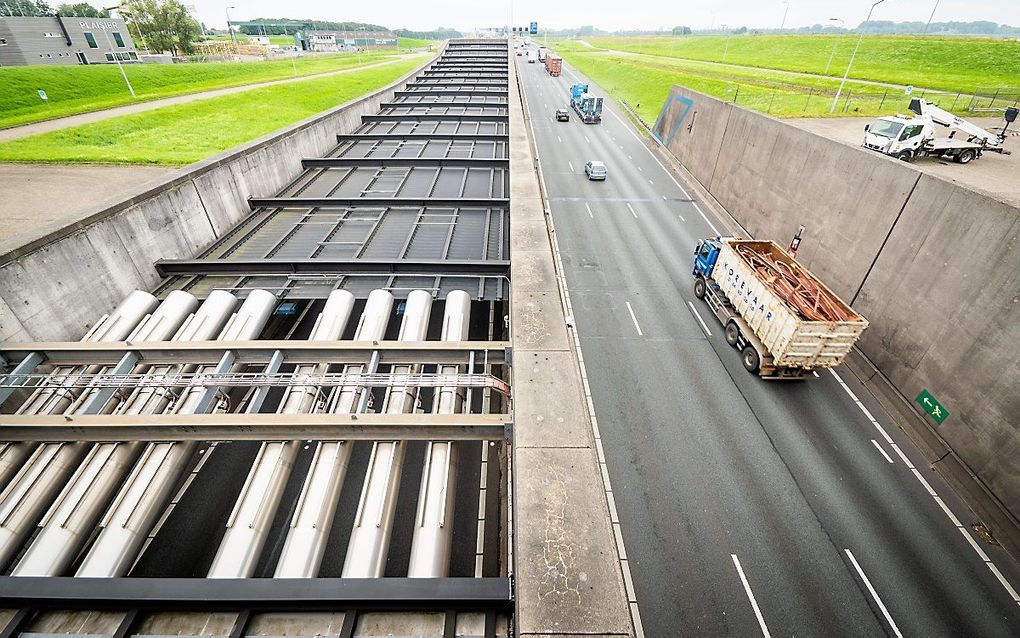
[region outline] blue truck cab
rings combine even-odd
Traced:
[[[692,277],[706,279],[711,278],[720,250],[720,245],[717,240],[710,239],[698,240],[696,248],[692,273]]]

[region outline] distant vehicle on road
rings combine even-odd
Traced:
[[[518,49],[516,54],[517,56],[521,56],[523,55],[523,51],[520,49]]]
[[[570,93],[570,105],[577,113],[582,122],[589,124],[596,124],[600,122],[603,105],[603,98],[588,94],[588,85],[583,83],[578,83],[571,86]]]
[[[869,323],[777,244],[771,241],[741,240],[723,237],[697,241],[692,272],[695,295],[706,302],[723,326],[726,343],[740,350],[743,367],[749,372],[768,379],[795,379],[804,377],[816,370],[840,365]]]
[[[537,60],[537,53],[533,50],[529,50],[527,54],[527,60],[529,64],[535,63]]]
[[[548,53],[545,58],[545,67],[550,76],[555,77],[560,77],[562,66],[562,58],[552,53]]]
[[[881,117],[865,127],[864,147],[908,162],[922,156],[951,157],[956,163],[965,164],[980,157],[984,150],[1008,154],[1003,145],[1009,124],[1017,119],[1018,110],[1015,106],[1007,108],[1005,114],[1005,124],[1002,129],[989,131],[950,113],[922,99],[914,98],[908,105],[913,117],[898,115]],[[946,137],[936,137],[936,124],[955,129]],[[954,137],[958,130],[966,134],[966,140]]]
[[[555,117],[556,121],[564,122],[569,121],[570,117],[568,109],[557,109],[555,112]]]
[[[592,181],[599,180],[603,181],[607,179],[608,173],[607,169],[604,163],[600,161],[588,161],[585,166],[585,172],[588,179]]]
[[[538,57],[539,61],[545,62],[547,55],[547,48],[542,46],[538,47]]]

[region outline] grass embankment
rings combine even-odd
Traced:
[[[131,97],[116,65],[100,65],[53,67],[0,67],[0,127],[6,127],[172,96],[293,77],[296,66],[298,77],[358,66],[358,55],[348,53],[325,56],[310,56],[292,59],[237,63],[206,63],[123,65],[137,96],[136,100]],[[376,62],[392,55],[388,52],[361,54],[362,64]],[[47,92],[49,102],[43,102],[37,92],[38,88]]]
[[[971,93],[979,87],[1020,85],[1020,41],[988,38],[898,36],[869,36],[864,38],[853,64],[851,78],[937,89],[953,92]],[[586,39],[593,47],[693,60],[708,61],[842,77],[857,41],[856,33],[839,35],[750,35],[730,36],[643,37],[627,38],[607,37]]]
[[[398,47],[401,49],[411,49],[422,48],[430,46],[438,46],[439,41],[412,38],[398,37]]]
[[[0,145],[0,161],[21,161],[67,163],[114,163],[185,164],[203,159],[385,86],[423,63],[427,56],[421,55],[369,69],[353,70],[348,73],[255,89],[235,94],[152,110],[11,141]]]
[[[769,40],[778,48],[774,64],[763,49],[755,49],[753,62],[781,66],[789,48],[802,46],[803,70],[791,74],[791,69],[740,67],[679,57],[682,38],[676,38],[676,50],[670,55],[671,38],[592,38],[587,45],[573,40],[550,44],[571,63],[616,96],[631,105],[647,123],[653,122],[672,85],[677,84],[781,117],[828,116],[841,78],[822,76],[827,57],[816,75],[797,75],[809,72],[818,61],[811,57],[825,51],[810,40],[816,37],[832,46],[834,39],[814,36],[733,36],[726,57],[727,64],[734,62],[731,54],[737,41],[751,41],[755,47],[769,47]],[[907,99],[902,89],[851,80],[845,86],[834,115],[871,115],[904,109]],[[982,75],[982,71],[958,62],[953,73],[985,87],[1005,77],[994,73]],[[952,93],[927,93],[923,96],[944,107],[961,111],[970,104],[970,98]],[[895,81],[877,71],[874,81]],[[714,38],[688,38],[699,47],[708,47],[700,41]],[[748,48],[742,61],[752,62],[752,52]],[[645,50],[643,55],[634,55],[638,51],[621,52],[624,48]],[[863,60],[863,44],[854,65]],[[873,62],[871,68],[878,68],[883,62]],[[934,43],[940,46],[944,41],[937,38]],[[1020,78],[1013,77],[1014,84],[1020,83]]]

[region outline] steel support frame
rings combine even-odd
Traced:
[[[453,207],[464,208],[468,207],[481,208],[489,207],[508,208],[509,198],[444,198],[422,197],[373,197],[351,198],[307,197],[285,197],[249,198],[249,205],[254,210],[260,208],[299,208],[344,207],[380,208],[410,207],[414,208],[427,207]],[[165,259],[156,263],[165,263]]]
[[[409,133],[405,134],[393,133],[353,133],[349,134],[337,134],[336,138],[339,143],[354,141],[387,141],[440,140],[491,141],[509,141],[509,134],[503,133],[442,134],[426,133]]]
[[[218,259],[162,260],[156,262],[156,269],[160,276],[205,274],[210,275],[234,274],[248,276],[306,273],[327,274],[345,274],[416,275],[481,277],[488,276],[509,276],[509,260],[403,260],[399,261],[356,259]]]
[[[274,340],[214,341],[96,342],[33,342],[0,344],[0,353],[7,355],[21,355],[26,352],[37,352],[50,364],[63,366],[74,365],[115,365],[128,352],[137,354],[140,364],[154,365],[191,364],[215,365],[228,350],[234,354],[237,364],[269,365],[279,354],[281,363],[294,364],[324,363],[341,364],[368,364],[375,352],[379,353],[380,363],[467,365],[473,353],[492,364],[506,363],[509,341],[426,341],[418,342],[396,341],[339,341]]]
[[[260,414],[243,412],[224,414],[94,415],[0,415],[0,441],[179,441],[240,440],[415,440],[502,441],[509,435],[510,416],[506,414],[399,414]]]
[[[505,123],[509,121],[509,114],[475,114],[471,113],[459,114],[419,114],[410,113],[406,114],[380,114],[362,115],[362,121],[366,123],[379,122],[427,121],[448,122],[498,122]]]
[[[376,157],[362,158],[340,157],[326,157],[322,158],[306,158],[301,161],[304,169],[343,167],[458,167],[481,168],[500,168],[507,169],[509,165],[509,159],[503,158],[453,158],[431,157]]]

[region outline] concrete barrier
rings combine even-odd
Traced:
[[[656,138],[751,235],[787,243],[801,223],[807,227],[799,258],[870,321],[851,366],[874,388],[880,379],[888,386],[884,401],[929,457],[1015,555],[1020,553],[1020,396],[1020,365],[1015,346],[1020,340],[1020,209],[920,171],[908,164],[819,136],[762,115],[676,85],[652,130]],[[951,413],[950,420],[936,429],[912,400],[924,389],[931,391]]]
[[[334,108],[146,184],[125,196],[84,209],[76,222],[41,229],[36,239],[14,245],[0,245],[0,339],[19,341],[76,340],[90,324],[121,301],[132,289],[153,289],[160,282],[152,263],[161,258],[191,258],[251,212],[246,199],[251,195],[276,193],[300,173],[302,157],[321,157],[336,144],[335,134],[353,131],[361,125],[361,114],[374,114],[420,67],[380,90]]]

